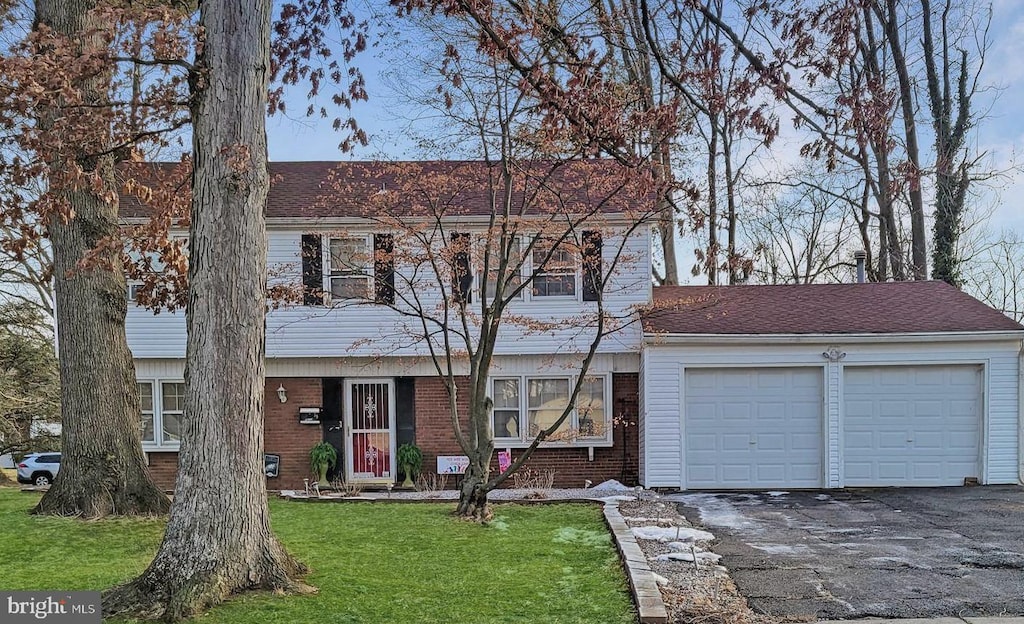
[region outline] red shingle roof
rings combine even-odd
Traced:
[[[497,164],[477,161],[367,162],[308,161],[304,162],[273,162],[269,165],[272,182],[266,212],[267,218],[288,217],[329,218],[358,217],[381,213],[381,190],[393,191],[393,210],[402,214],[432,213],[439,205],[446,215],[490,215],[490,181],[500,187],[500,169]],[[529,214],[602,212],[619,213],[634,210],[651,211],[653,203],[638,176],[613,160],[605,159],[567,161],[556,168],[551,163],[535,162],[523,165],[513,182],[513,195],[516,208],[529,196]],[[120,170],[122,180],[132,178],[150,186],[155,179],[179,178],[187,181],[185,165],[178,163],[139,163],[123,165]],[[148,217],[152,211],[133,194],[121,193],[120,215],[125,218]]]
[[[643,314],[644,330],[650,333],[738,335],[747,334],[862,334],[1007,331],[1024,330],[1019,323],[942,281],[918,281],[885,283],[752,286],[687,286],[654,288],[654,305]]]

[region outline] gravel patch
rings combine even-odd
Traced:
[[[752,611],[731,580],[726,569],[718,564],[719,556],[711,551],[717,542],[712,534],[695,527],[677,512],[674,504],[661,501],[654,493],[646,492],[639,502],[635,497],[619,503],[619,509],[627,523],[634,532],[652,570],[659,577],[659,586],[668,610],[669,622],[677,624],[778,624],[779,620]]]

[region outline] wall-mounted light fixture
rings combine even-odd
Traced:
[[[283,385],[279,385],[279,388],[276,390],[279,400],[282,404],[287,402],[287,392]]]

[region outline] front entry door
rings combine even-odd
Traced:
[[[346,449],[346,474],[351,483],[389,483],[394,481],[395,443],[395,408],[393,379],[356,379],[345,381]]]

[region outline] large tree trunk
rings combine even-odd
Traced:
[[[463,479],[460,489],[460,499],[457,507],[456,514],[464,518],[480,522],[487,522],[493,517],[488,502],[489,458],[478,457],[472,457]]]
[[[908,182],[908,195],[910,202],[911,248],[911,270],[908,277],[917,280],[927,279],[927,252],[924,204],[921,181],[920,152],[916,129],[917,124],[913,98],[915,88],[911,80],[904,49],[900,36],[900,27],[897,20],[896,0],[886,0],[884,9],[880,6],[875,5],[883,23],[884,35],[889,45],[898,82],[901,112],[904,127],[906,156],[910,167],[910,178]]]
[[[176,492],[163,542],[153,562],[138,579],[108,592],[104,599],[104,612],[175,620],[189,617],[244,590],[306,591],[310,588],[295,580],[306,571],[278,542],[271,532],[263,463],[266,247],[264,209],[269,186],[265,124],[269,53],[270,0],[206,0],[202,5],[200,24],[205,30],[205,45],[197,63],[202,75],[197,79],[193,117],[194,158],[187,327],[186,405]]]
[[[169,500],[152,482],[141,447],[140,408],[134,367],[125,332],[127,304],[126,285],[118,252],[106,251],[95,268],[79,269],[78,262],[104,238],[118,236],[118,201],[104,201],[94,190],[59,191],[74,214],[66,223],[60,214],[50,218],[49,234],[53,250],[57,334],[59,342],[62,418],[62,467],[53,485],[33,511],[40,514],[79,515],[90,519],[109,515],[162,514],[168,510]],[[83,50],[103,41],[93,33],[107,26],[93,15],[94,0],[37,0],[36,23],[48,25],[59,34],[78,42]],[[98,173],[107,191],[115,188],[112,156],[75,155],[86,170]],[[82,88],[86,102],[106,103],[109,76],[102,74],[89,78]],[[51,126],[59,111],[44,114],[37,122],[44,128]]]

